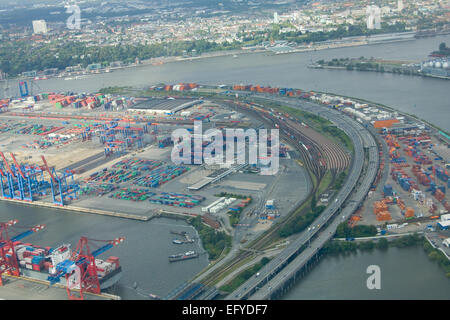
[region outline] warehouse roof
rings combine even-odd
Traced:
[[[450,225],[450,221],[439,221],[438,224],[439,224],[443,227],[449,227]]]
[[[176,112],[202,102],[201,100],[198,100],[186,98],[175,99],[163,98],[151,98],[153,99],[146,100],[138,104],[131,107],[130,109],[139,110],[162,110],[170,112]]]

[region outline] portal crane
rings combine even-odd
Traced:
[[[74,183],[73,171],[66,170],[61,176],[58,176],[54,168],[50,169],[44,156],[41,156],[44,164],[40,169],[47,171],[51,178],[50,183],[52,191],[53,201],[56,204],[63,206],[64,204],[65,197],[76,198],[77,192],[79,189],[79,185]],[[72,178],[72,184],[67,185],[67,177]],[[57,198],[59,194],[59,199]]]
[[[65,277],[67,282],[67,291],[69,299],[74,300],[84,300],[84,292],[88,292],[96,294],[100,294],[101,290],[97,272],[97,268],[95,262],[96,257],[117,245],[123,242],[125,238],[121,237],[110,240],[99,240],[89,239],[86,237],[82,237],[79,241],[76,250],[73,251],[70,258],[63,261],[57,264],[55,269],[55,273],[49,276],[48,279],[52,285],[59,282],[62,277]],[[89,246],[89,241],[94,242],[102,242],[106,243],[92,252]],[[79,298],[72,293],[72,289],[77,289],[81,292]]]

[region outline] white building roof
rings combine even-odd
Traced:
[[[438,224],[439,224],[443,227],[450,227],[450,220],[446,220],[448,221],[439,221]]]

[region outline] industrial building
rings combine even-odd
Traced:
[[[450,226],[450,220],[446,220],[448,221],[439,221],[437,224],[438,227],[442,230],[448,230]]]
[[[33,28],[33,32],[36,34],[47,34],[48,30],[47,25],[45,20],[33,20],[32,22]]]
[[[134,112],[143,112],[153,114],[162,114],[171,115],[177,112],[194,106],[203,103],[203,100],[198,100],[186,98],[174,99],[176,98],[151,98],[153,99],[146,100],[128,109],[129,111]]]

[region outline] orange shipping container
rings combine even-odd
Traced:
[[[407,208],[406,209],[405,218],[415,217],[414,216],[414,209],[409,207]]]
[[[391,127],[394,123],[399,123],[399,120],[395,119],[391,119],[387,120],[381,120],[375,121],[373,125],[375,129],[376,128],[387,128]]]

